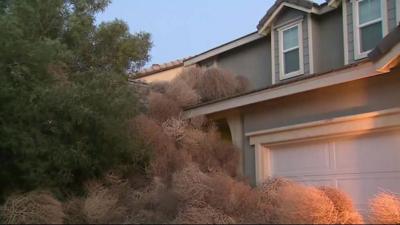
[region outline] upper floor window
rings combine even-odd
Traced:
[[[368,52],[377,46],[377,45],[384,35],[384,26],[386,25],[386,21],[383,19],[385,11],[384,8],[386,8],[385,4],[386,0],[354,0],[354,10],[355,26],[354,30],[355,34],[355,54],[356,60],[367,56]]]
[[[302,39],[303,41],[302,34],[302,21],[297,22],[284,27],[279,29],[280,57],[280,78],[285,79],[300,75],[304,73],[303,66],[303,46]]]

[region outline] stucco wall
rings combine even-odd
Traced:
[[[183,68],[184,67],[178,67],[176,68],[175,68],[157,73],[141,78],[137,79],[139,80],[148,83],[159,81],[170,81],[173,79],[182,72]]]
[[[321,16],[316,16],[312,17],[313,22],[314,58],[315,72],[318,73],[325,72],[337,68],[344,66],[343,28],[342,13],[341,7]]]
[[[218,56],[216,64],[219,67],[233,72],[234,74],[243,76],[247,78],[250,82],[253,89],[257,89],[271,85],[271,49],[270,37],[268,36],[266,37],[251,43],[232,50]]]

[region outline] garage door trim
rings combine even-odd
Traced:
[[[353,135],[391,130],[392,129],[400,129],[400,108],[393,108],[391,109],[361,114],[308,123],[292,126],[284,127],[256,132],[246,133],[250,140],[250,144],[255,146],[255,157],[256,181],[259,185],[271,176],[270,153],[269,147],[276,145],[287,144],[295,142],[301,142],[313,140]]]

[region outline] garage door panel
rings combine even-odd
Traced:
[[[311,141],[287,145],[274,146],[270,148],[270,159],[272,176],[285,177],[307,185],[318,186],[328,186],[337,187],[349,194],[352,198],[357,208],[363,211],[367,210],[368,202],[375,195],[380,192],[385,191],[400,193],[400,130],[395,131],[375,132],[363,135],[322,140],[318,141]]]
[[[399,132],[391,132],[389,133],[377,133],[373,135],[367,135],[356,138],[339,140],[335,141],[335,155],[336,163],[335,161],[336,168],[340,168],[342,170],[348,170],[354,172],[370,172],[385,171],[389,172],[394,171],[400,171],[400,162],[399,164],[400,153],[399,149],[400,143],[400,136]]]
[[[342,179],[338,179],[337,183],[339,188],[344,191],[351,196],[354,203],[357,208],[365,211],[368,207],[368,200],[370,199],[378,193],[383,192],[389,192],[400,193],[400,185],[399,181],[400,177],[400,173],[396,175],[384,175],[372,177],[347,178]]]
[[[294,171],[301,174],[303,173],[312,172],[316,170],[323,171],[329,171],[330,167],[330,163],[329,144],[324,142],[319,142],[315,143],[312,143],[306,146],[302,145],[291,145],[280,148],[274,149],[271,156],[272,172],[278,176],[290,176]],[[293,157],[293,151],[297,152],[296,153],[296,157]],[[283,164],[279,162],[286,162]]]

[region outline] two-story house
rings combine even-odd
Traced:
[[[195,56],[184,61],[185,67],[194,66],[208,67],[214,66],[226,69],[248,78],[254,89],[247,93],[194,106],[185,110],[186,117],[205,115],[213,120],[224,121],[229,125],[232,140],[241,150],[242,172],[257,185],[269,177],[282,176],[310,185],[327,185],[337,187],[351,195],[359,209],[366,210],[368,200],[379,191],[389,191],[400,193],[400,27],[400,0],[330,0],[323,4],[319,5],[306,0],[278,0],[267,12],[260,22],[255,32]]]

